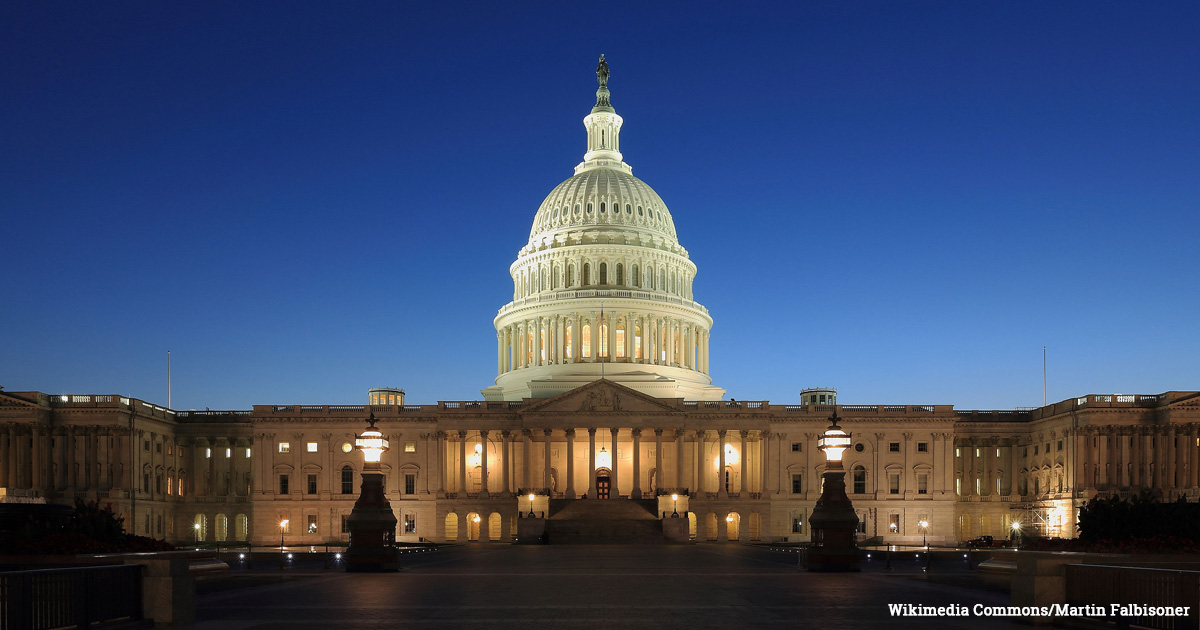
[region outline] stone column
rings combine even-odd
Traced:
[[[587,496],[592,498],[596,498],[596,484],[595,482],[596,476],[595,472],[596,468],[596,463],[595,459],[596,453],[596,428],[590,426],[587,430],[589,437],[588,477],[589,481]]]
[[[1188,448],[1187,450],[1190,454],[1190,463],[1188,487],[1194,489],[1200,487],[1200,454],[1200,444],[1197,443],[1200,438],[1200,425],[1194,424],[1189,425],[1188,442]]]
[[[765,498],[768,492],[769,484],[769,463],[770,443],[771,435],[769,431],[759,431],[761,477],[760,486],[760,492]]]
[[[1131,427],[1132,434],[1131,437],[1131,457],[1130,462],[1132,466],[1131,483],[1131,487],[1139,487],[1143,485],[1143,458],[1144,444],[1141,427]]]
[[[488,464],[489,446],[487,437],[489,432],[486,430],[480,430],[481,456],[481,485],[480,496],[483,498],[490,498],[488,482]]]
[[[726,469],[725,446],[726,429],[719,429],[717,432],[719,441],[718,446],[718,450],[719,464],[717,470],[718,498],[727,498],[728,494],[728,489],[726,483]]]
[[[685,486],[690,484],[685,484],[684,475],[684,429],[675,429],[676,453],[676,467],[674,483],[675,488],[681,491]]]
[[[0,487],[8,488],[13,487],[9,480],[9,463],[12,459],[11,450],[11,437],[13,426],[10,424],[4,432],[0,434],[0,453],[5,457],[5,463],[0,465]]]
[[[611,477],[610,498],[615,499],[619,498],[618,479],[619,462],[618,435],[619,429],[613,426],[610,431],[613,450],[611,454],[612,466],[611,470],[612,474]]]
[[[568,499],[572,499],[576,498],[575,486],[574,463],[574,448],[575,428],[569,428],[565,430],[566,442],[566,463],[567,479],[564,497]]]
[[[655,487],[649,488],[655,497],[658,493],[658,489],[666,486],[663,482],[665,474],[665,468],[663,464],[662,435],[663,433],[663,428],[654,428],[655,440]]]
[[[523,445],[523,484],[525,492],[529,492],[532,488],[532,463],[533,459],[532,444],[532,429],[522,429]]]
[[[632,482],[631,499],[640,499],[642,495],[640,483],[640,444],[641,428],[633,428],[631,431],[633,448],[632,459]]]
[[[1166,428],[1167,432],[1167,457],[1163,488],[1170,490],[1174,490],[1177,486],[1176,480],[1178,471],[1177,452],[1177,439],[1176,428],[1173,424]]]
[[[1118,487],[1132,487],[1132,431],[1127,427],[1114,427],[1114,431],[1118,444],[1118,449],[1120,456],[1117,472]]]
[[[695,430],[695,453],[696,451],[695,464],[696,475],[695,484],[695,490],[697,494],[702,494],[704,490],[704,446],[705,430]]]
[[[739,490],[742,499],[748,498],[746,494],[748,490],[748,485],[749,459],[747,449],[747,444],[748,430],[739,430],[740,440],[740,463],[739,467],[740,471],[740,486]]]
[[[31,447],[30,451],[31,473],[31,488],[37,490],[41,490],[43,481],[43,454],[41,448],[41,429],[35,422],[31,429]]]
[[[468,492],[467,473],[466,462],[467,464],[467,454],[466,441],[467,431],[460,429],[457,433],[458,437],[459,451],[459,472],[456,486],[456,491],[460,493],[459,499],[466,498],[465,494]]]
[[[550,498],[554,498],[551,489],[551,469],[552,459],[551,461],[552,429],[543,429],[544,441],[544,465],[543,476],[544,486],[550,494]]]
[[[510,473],[510,467],[511,463],[510,454],[511,441],[512,433],[506,429],[501,432],[502,440],[502,492],[501,496],[506,498],[511,496]],[[507,518],[502,515],[502,519],[507,527]]]

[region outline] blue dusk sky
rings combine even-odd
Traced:
[[[1199,2],[633,2],[308,3],[238,2],[5,2],[0,8],[0,271],[0,387],[54,393],[116,393],[167,404],[166,354],[172,351],[174,408],[246,409],[255,404],[363,404],[370,386],[404,387],[411,403],[477,399],[496,376],[494,315],[513,295],[508,270],[546,193],[570,174],[586,148],[582,122],[594,102],[596,57],[606,54],[626,161],[669,205],[681,240],[699,269],[693,292],[714,316],[710,373],[738,400],[798,401],[801,388],[833,385],[848,404],[952,404],[961,409],[1009,409],[1042,403],[1042,347],[1047,346],[1050,402],[1089,393],[1153,393],[1200,388],[1200,38]]]

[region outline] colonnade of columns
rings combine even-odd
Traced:
[[[585,429],[565,428],[529,428],[518,431],[462,430],[436,433],[439,465],[438,492],[442,495],[510,496],[517,492],[551,493],[561,498],[597,497],[597,472],[606,473],[608,498],[639,498],[653,496],[655,489],[715,493],[719,497],[768,491],[770,442],[774,435],[761,430],[686,430],[681,428],[589,427]],[[583,452],[576,449],[576,437],[587,431],[586,471],[577,471],[577,463],[582,464]],[[737,461],[725,461],[728,448]],[[736,473],[726,480],[720,471]],[[475,445],[482,445],[477,462]],[[676,443],[671,456],[670,442]]]
[[[602,319],[599,311],[581,314],[541,316],[512,323],[500,329],[497,334],[497,375],[516,369],[557,364],[611,362],[677,366],[705,373],[709,371],[709,330],[685,319],[619,311],[605,312]]]
[[[74,425],[51,427],[35,424],[14,424],[0,428],[0,487],[41,491],[106,491],[115,487],[122,488],[130,485],[131,442],[128,428],[92,425]]]
[[[1075,433],[1066,435],[1074,448],[1072,478],[1078,488],[1102,490],[1156,488],[1166,493],[1195,492],[1200,491],[1200,424],[1182,424],[1178,425],[1108,425],[1080,427]]]

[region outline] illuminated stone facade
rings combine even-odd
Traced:
[[[362,458],[349,447],[372,413],[392,445],[381,464],[402,540],[511,541],[520,513],[549,511],[548,501],[645,499],[661,513],[686,512],[695,540],[806,540],[824,464],[815,443],[835,409],[834,389],[804,390],[800,405],[728,400],[709,378],[709,342],[713,319],[691,294],[696,268],[676,238],[672,216],[661,198],[633,174],[618,148],[622,121],[610,104],[607,65],[601,63],[596,105],[585,119],[589,147],[573,176],[554,189],[536,212],[529,240],[512,264],[513,300],[496,315],[497,379],[477,401],[406,405],[403,389],[372,389],[368,405],[262,405],[239,411],[177,411],[117,395],[51,395],[35,392],[0,392],[0,500],[97,501],[124,515],[132,532],[179,541],[279,543],[283,519],[289,545],[346,541],[344,524],[358,492]],[[1043,534],[1072,535],[1076,507],[1095,494],[1152,492],[1165,498],[1200,496],[1200,395],[1193,391],[1144,396],[1083,396],[1031,411],[959,411],[948,405],[836,405],[854,442],[844,458],[847,490],[861,519],[861,538],[892,542],[950,542],[983,534],[1004,537],[1014,519]]]

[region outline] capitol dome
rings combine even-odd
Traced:
[[[697,270],[677,238],[674,221],[666,204],[650,186],[633,175],[620,150],[620,133],[624,121],[611,106],[608,86],[608,66],[601,55],[595,105],[583,121],[587,132],[587,149],[574,174],[550,191],[535,213],[528,241],[510,267],[514,299],[500,309],[494,321],[497,332],[497,384],[482,390],[487,400],[515,400],[550,397],[603,377],[657,397],[719,401],[725,390],[712,386],[708,371],[708,345],[712,319],[705,308],[693,300],[692,285]]]

